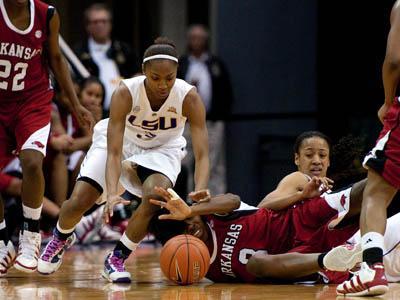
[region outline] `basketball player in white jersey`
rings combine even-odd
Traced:
[[[186,142],[182,135],[186,119],[190,124],[196,161],[195,182],[195,190],[199,191],[207,188],[209,173],[208,143],[205,119],[205,109],[195,88],[184,81],[176,78],[178,62],[178,55],[174,45],[166,38],[159,38],[144,52],[143,67],[144,75],[124,80],[113,94],[109,119],[102,120],[95,127],[92,145],[81,166],[80,174],[70,199],[64,202],[52,240],[48,243],[39,260],[38,271],[43,274],[51,274],[60,267],[63,252],[75,241],[74,228],[87,210],[91,208],[102,193],[106,190],[107,200],[105,208],[106,222],[112,214],[114,206],[119,203],[129,204],[117,194],[118,181],[129,192],[142,198],[142,202],[130,219],[128,227],[113,251],[106,258],[103,276],[111,282],[131,282],[130,273],[125,270],[124,261],[146,235],[149,221],[159,207],[151,204],[148,200],[160,197],[153,192],[156,186],[166,189],[173,186],[180,171],[182,160],[185,154]]]

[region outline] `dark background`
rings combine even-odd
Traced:
[[[114,36],[131,44],[141,54],[157,35],[169,35],[167,28],[182,27],[194,23],[203,23],[211,28],[212,49],[226,62],[231,74],[235,96],[232,115],[227,127],[227,158],[229,191],[239,194],[248,203],[258,203],[267,192],[271,191],[283,175],[294,169],[292,149],[293,140],[301,131],[318,129],[331,136],[334,141],[347,134],[364,137],[366,150],[372,146],[381,128],[376,113],[384,98],[381,76],[381,67],[384,58],[390,11],[394,1],[286,0],[173,0],[106,1],[114,11]],[[83,37],[82,12],[93,0],[54,2],[62,17],[62,34],[71,45]],[[179,11],[184,10],[185,22],[175,24],[175,14],[165,16],[165,12]],[[180,45],[184,45],[185,35],[172,36]]]

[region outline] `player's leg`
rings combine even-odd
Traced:
[[[313,254],[290,253],[274,255],[270,255],[260,252],[253,255],[248,261],[246,267],[247,271],[259,278],[267,278],[284,279],[289,280],[304,277],[322,270],[318,262],[318,258],[319,254]]]
[[[76,239],[74,233],[75,227],[81,219],[84,213],[94,205],[102,193],[105,185],[105,168],[107,153],[106,149],[98,146],[95,141],[89,150],[81,166],[80,176],[77,181],[69,200],[63,202],[60,212],[58,221],[51,240],[47,244],[40,257],[38,271],[43,274],[50,274],[58,270],[62,262],[62,257],[64,250],[70,247]]]
[[[70,199],[64,202],[60,210],[59,218],[52,238],[45,247],[39,260],[38,271],[43,274],[51,274],[58,270],[62,262],[62,258],[64,251],[70,247],[74,243],[76,238],[74,233],[75,227],[79,222],[86,211],[92,207],[101,195],[103,191],[106,155],[106,149],[92,149],[86,157],[81,167],[81,177],[78,178],[72,193]]]
[[[312,248],[302,247],[302,246],[295,249],[292,249],[290,253],[272,255],[266,254],[261,251],[258,252],[250,258],[246,266],[247,271],[259,278],[275,279],[291,281],[299,281],[304,280],[308,281],[312,278],[308,277],[318,273],[322,276],[318,276],[312,279],[328,283],[339,283],[349,278],[349,273],[346,269],[345,271],[334,272],[327,270],[324,264],[325,253],[298,253],[304,251],[309,252]]]
[[[400,276],[398,270],[400,269],[400,265],[398,245],[400,244],[400,236],[399,232],[400,224],[400,213],[388,218],[384,238],[384,257],[385,273],[389,282],[396,282],[400,281]],[[328,270],[337,271],[352,269],[357,263],[361,263],[363,261],[361,245],[361,235],[359,230],[355,235],[348,240],[348,244],[336,247],[329,251],[324,258],[324,265]]]
[[[160,173],[139,166],[137,172],[143,183],[142,190],[142,201],[129,220],[128,226],[124,234],[111,253],[106,257],[103,276],[111,282],[130,282],[130,274],[125,269],[124,262],[135,249],[148,232],[148,227],[151,219],[159,208],[149,202],[149,199],[157,199],[161,198],[154,192],[154,186],[162,187],[166,189],[172,187],[172,184],[168,177]]]
[[[385,233],[384,238],[384,258],[385,273],[387,278],[389,282],[400,282],[400,250],[399,246],[400,242],[400,234],[399,230],[400,226],[400,213],[398,213],[387,220],[387,224]]]
[[[39,221],[41,214],[43,197],[44,195],[44,178],[42,168],[42,164],[44,155],[40,152],[32,149],[25,149],[20,151],[20,160],[23,174],[22,183],[22,190],[21,194],[23,214],[23,224],[20,233],[19,247],[17,257],[14,265],[16,269],[26,272],[34,272],[37,268],[37,261],[39,254],[41,241],[41,237],[39,231]]]
[[[50,130],[51,108],[52,91],[44,91],[43,93],[35,94],[29,99],[24,99],[23,104],[15,108],[14,114],[15,122],[14,134],[16,141],[16,149],[19,154],[20,162],[23,175],[21,196],[22,200],[23,222],[21,227],[19,244],[17,257],[14,264],[16,269],[26,272],[34,272],[37,268],[37,262],[39,254],[41,239],[39,231],[39,221],[41,213],[44,190],[43,159],[46,154],[47,143]]]
[[[363,252],[363,262],[361,266],[361,271],[349,281],[347,281],[337,287],[338,294],[351,296],[370,295],[379,295],[385,293],[388,289],[383,262],[383,254],[384,240],[383,235],[385,231],[387,214],[386,209],[398,190],[390,184],[376,172],[370,169],[368,172],[368,181],[364,191],[360,223],[360,228],[362,236],[361,241],[361,245]]]
[[[70,199],[64,202],[60,210],[59,220],[58,221],[51,240],[47,244],[42,253],[39,260],[38,271],[42,274],[50,274],[56,272],[61,265],[63,253],[67,249],[74,243],[76,238],[74,233],[75,227],[81,219],[84,213],[92,207],[101,194],[99,190],[86,181],[78,180],[71,195]]]

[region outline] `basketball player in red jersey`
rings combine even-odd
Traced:
[[[360,220],[361,242],[363,253],[363,261],[360,272],[350,280],[338,286],[337,291],[339,295],[353,296],[380,295],[385,293],[388,289],[383,262],[384,235],[386,226],[387,212],[387,207],[391,202],[396,193],[400,188],[400,98],[395,96],[400,80],[400,1],[397,0],[392,9],[390,19],[391,26],[387,42],[386,54],[382,69],[382,73],[385,96],[384,103],[378,111],[378,116],[383,124],[383,128],[380,134],[376,145],[364,160],[364,165],[368,170],[368,181],[364,193],[364,197]]]
[[[174,197],[161,188],[157,188],[157,193],[163,197],[165,201],[149,200],[154,204],[166,208],[170,214],[158,216],[162,221],[152,220],[150,230],[163,243],[173,236],[185,232],[193,235],[204,241],[209,248],[211,259],[210,268],[206,277],[216,282],[271,282],[271,279],[284,279],[297,280],[322,270],[324,266],[322,262],[325,256],[324,252],[347,241],[358,229],[357,221],[337,229],[335,226],[344,218],[349,219],[359,214],[361,207],[362,194],[365,184],[365,180],[355,184],[349,189],[315,198],[311,198],[285,210],[275,211],[251,207],[241,202],[238,196],[231,194],[219,195],[211,198],[209,202],[204,202],[190,207],[178,197]],[[341,273],[331,278],[331,282],[341,282],[346,279]],[[269,267],[271,255],[275,264],[273,273]],[[185,220],[185,222],[167,221],[168,220]],[[315,190],[319,190],[319,185],[314,185]],[[302,253],[313,253],[312,257],[308,255]],[[308,234],[307,240],[303,237]]]
[[[66,92],[76,115],[81,123],[87,122],[91,129],[93,122],[93,117],[79,102],[74,90],[67,66],[61,53],[58,42],[59,28],[59,18],[54,8],[37,0],[0,0],[0,26],[1,30],[0,41],[0,168],[3,168],[8,158],[14,154],[18,154],[21,162],[23,174],[22,192],[23,212],[24,217],[20,235],[19,246],[14,265],[17,269],[26,272],[34,272],[37,267],[37,262],[41,240],[39,232],[39,220],[41,212],[44,189],[44,182],[42,170],[42,163],[46,150],[46,145],[50,128],[51,101],[54,94],[50,85],[48,67],[50,67],[62,89]],[[1,201],[0,210],[0,275],[4,275],[14,259],[12,245],[6,235],[3,204]]]

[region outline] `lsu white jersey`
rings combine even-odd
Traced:
[[[133,78],[122,80],[129,90],[132,97],[132,108],[126,119],[125,133],[124,138],[143,148],[152,148],[160,146],[179,139],[184,139],[182,135],[184,130],[186,119],[182,114],[183,102],[187,93],[195,87],[180,79],[176,79],[168,97],[158,111],[153,111],[146,93],[144,84],[145,76],[138,76]]]

